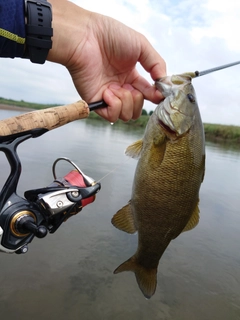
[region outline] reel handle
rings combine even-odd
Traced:
[[[46,227],[42,225],[38,226],[36,224],[34,220],[31,216],[27,216],[23,218],[18,222],[16,227],[19,231],[19,232],[23,234],[30,233],[34,234],[37,238],[43,238],[47,235],[48,231]]]

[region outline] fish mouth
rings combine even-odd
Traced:
[[[158,120],[159,124],[166,130],[170,133],[176,133],[176,131],[173,123],[171,117],[171,113],[173,113],[177,111],[171,104],[169,101],[165,101],[169,99],[165,98],[167,99],[163,102],[163,104],[162,108],[159,109]]]
[[[158,119],[158,122],[160,126],[165,130],[163,131],[167,131],[170,135],[175,135],[176,137],[176,131],[173,130],[166,124],[160,119]]]
[[[167,109],[163,106],[164,107],[159,110],[158,122],[160,126],[170,134],[172,135],[173,133],[175,136],[177,132],[176,131],[173,123],[171,117],[171,111],[173,111],[174,113],[175,109],[171,104],[172,103],[168,103],[168,109]]]

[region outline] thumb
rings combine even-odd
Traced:
[[[141,53],[138,61],[140,62],[140,63],[147,72],[149,72],[153,80],[155,81],[155,80],[166,76],[166,64],[164,60],[157,51],[156,51],[145,37],[146,36],[142,36],[141,49]]]

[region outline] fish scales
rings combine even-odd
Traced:
[[[178,140],[178,145],[173,144],[169,141],[166,142],[165,159],[158,159],[161,157],[154,157],[148,160],[142,156],[138,163],[136,171],[136,175],[141,172],[140,178],[135,182],[133,190],[132,205],[134,209],[134,214],[138,214],[139,248],[138,254],[144,251],[144,260],[143,265],[149,266],[153,256],[151,253],[152,247],[148,246],[145,250],[141,250],[145,239],[149,237],[149,227],[154,236],[158,254],[153,260],[157,260],[157,265],[159,259],[164,251],[170,240],[177,237],[185,226],[198,202],[198,187],[201,179],[192,160],[190,160],[190,166],[186,166],[186,160],[192,157],[190,150],[186,150],[185,146],[189,137],[184,137]],[[156,167],[151,173],[144,169],[153,162],[153,168]],[[142,187],[149,179],[151,182],[151,189],[146,189]],[[173,224],[169,217],[173,217],[178,220],[178,224]],[[173,170],[169,170],[169,167],[177,163]],[[200,167],[203,166],[201,160],[197,165]],[[146,252],[149,252],[149,257],[146,258]],[[159,183],[159,176],[161,176],[161,183]],[[146,146],[146,151],[148,150],[150,146]],[[159,228],[159,224],[162,224],[162,228]],[[198,150],[201,152],[201,145]],[[193,144],[196,140],[192,139]],[[193,181],[192,185],[189,181]],[[155,224],[151,223],[155,220]],[[165,238],[165,243],[162,242]]]
[[[138,248],[134,256],[118,267],[114,272],[131,271],[135,272],[137,281],[145,297],[149,298],[154,294],[157,281],[156,277],[159,261],[171,240],[175,239],[184,229],[189,230],[197,224],[199,219],[198,215],[199,189],[204,177],[205,162],[204,131],[190,75],[180,75],[165,78],[157,83],[158,87],[166,96],[165,100],[158,105],[148,122],[143,139],[130,146],[126,151],[127,155],[139,158],[135,173],[132,191],[132,197],[129,204],[115,214],[112,220],[113,225],[122,230],[128,232],[138,231]],[[127,218],[132,228],[124,226],[122,220]]]

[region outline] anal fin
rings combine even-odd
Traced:
[[[189,231],[195,228],[199,222],[200,217],[199,216],[199,212],[200,212],[198,204],[199,204],[199,200],[188,222],[182,232]]]
[[[132,211],[130,201],[129,203],[117,212],[113,217],[111,221],[114,226],[120,230],[133,234],[134,233],[138,230],[137,229],[135,225],[134,218]]]

